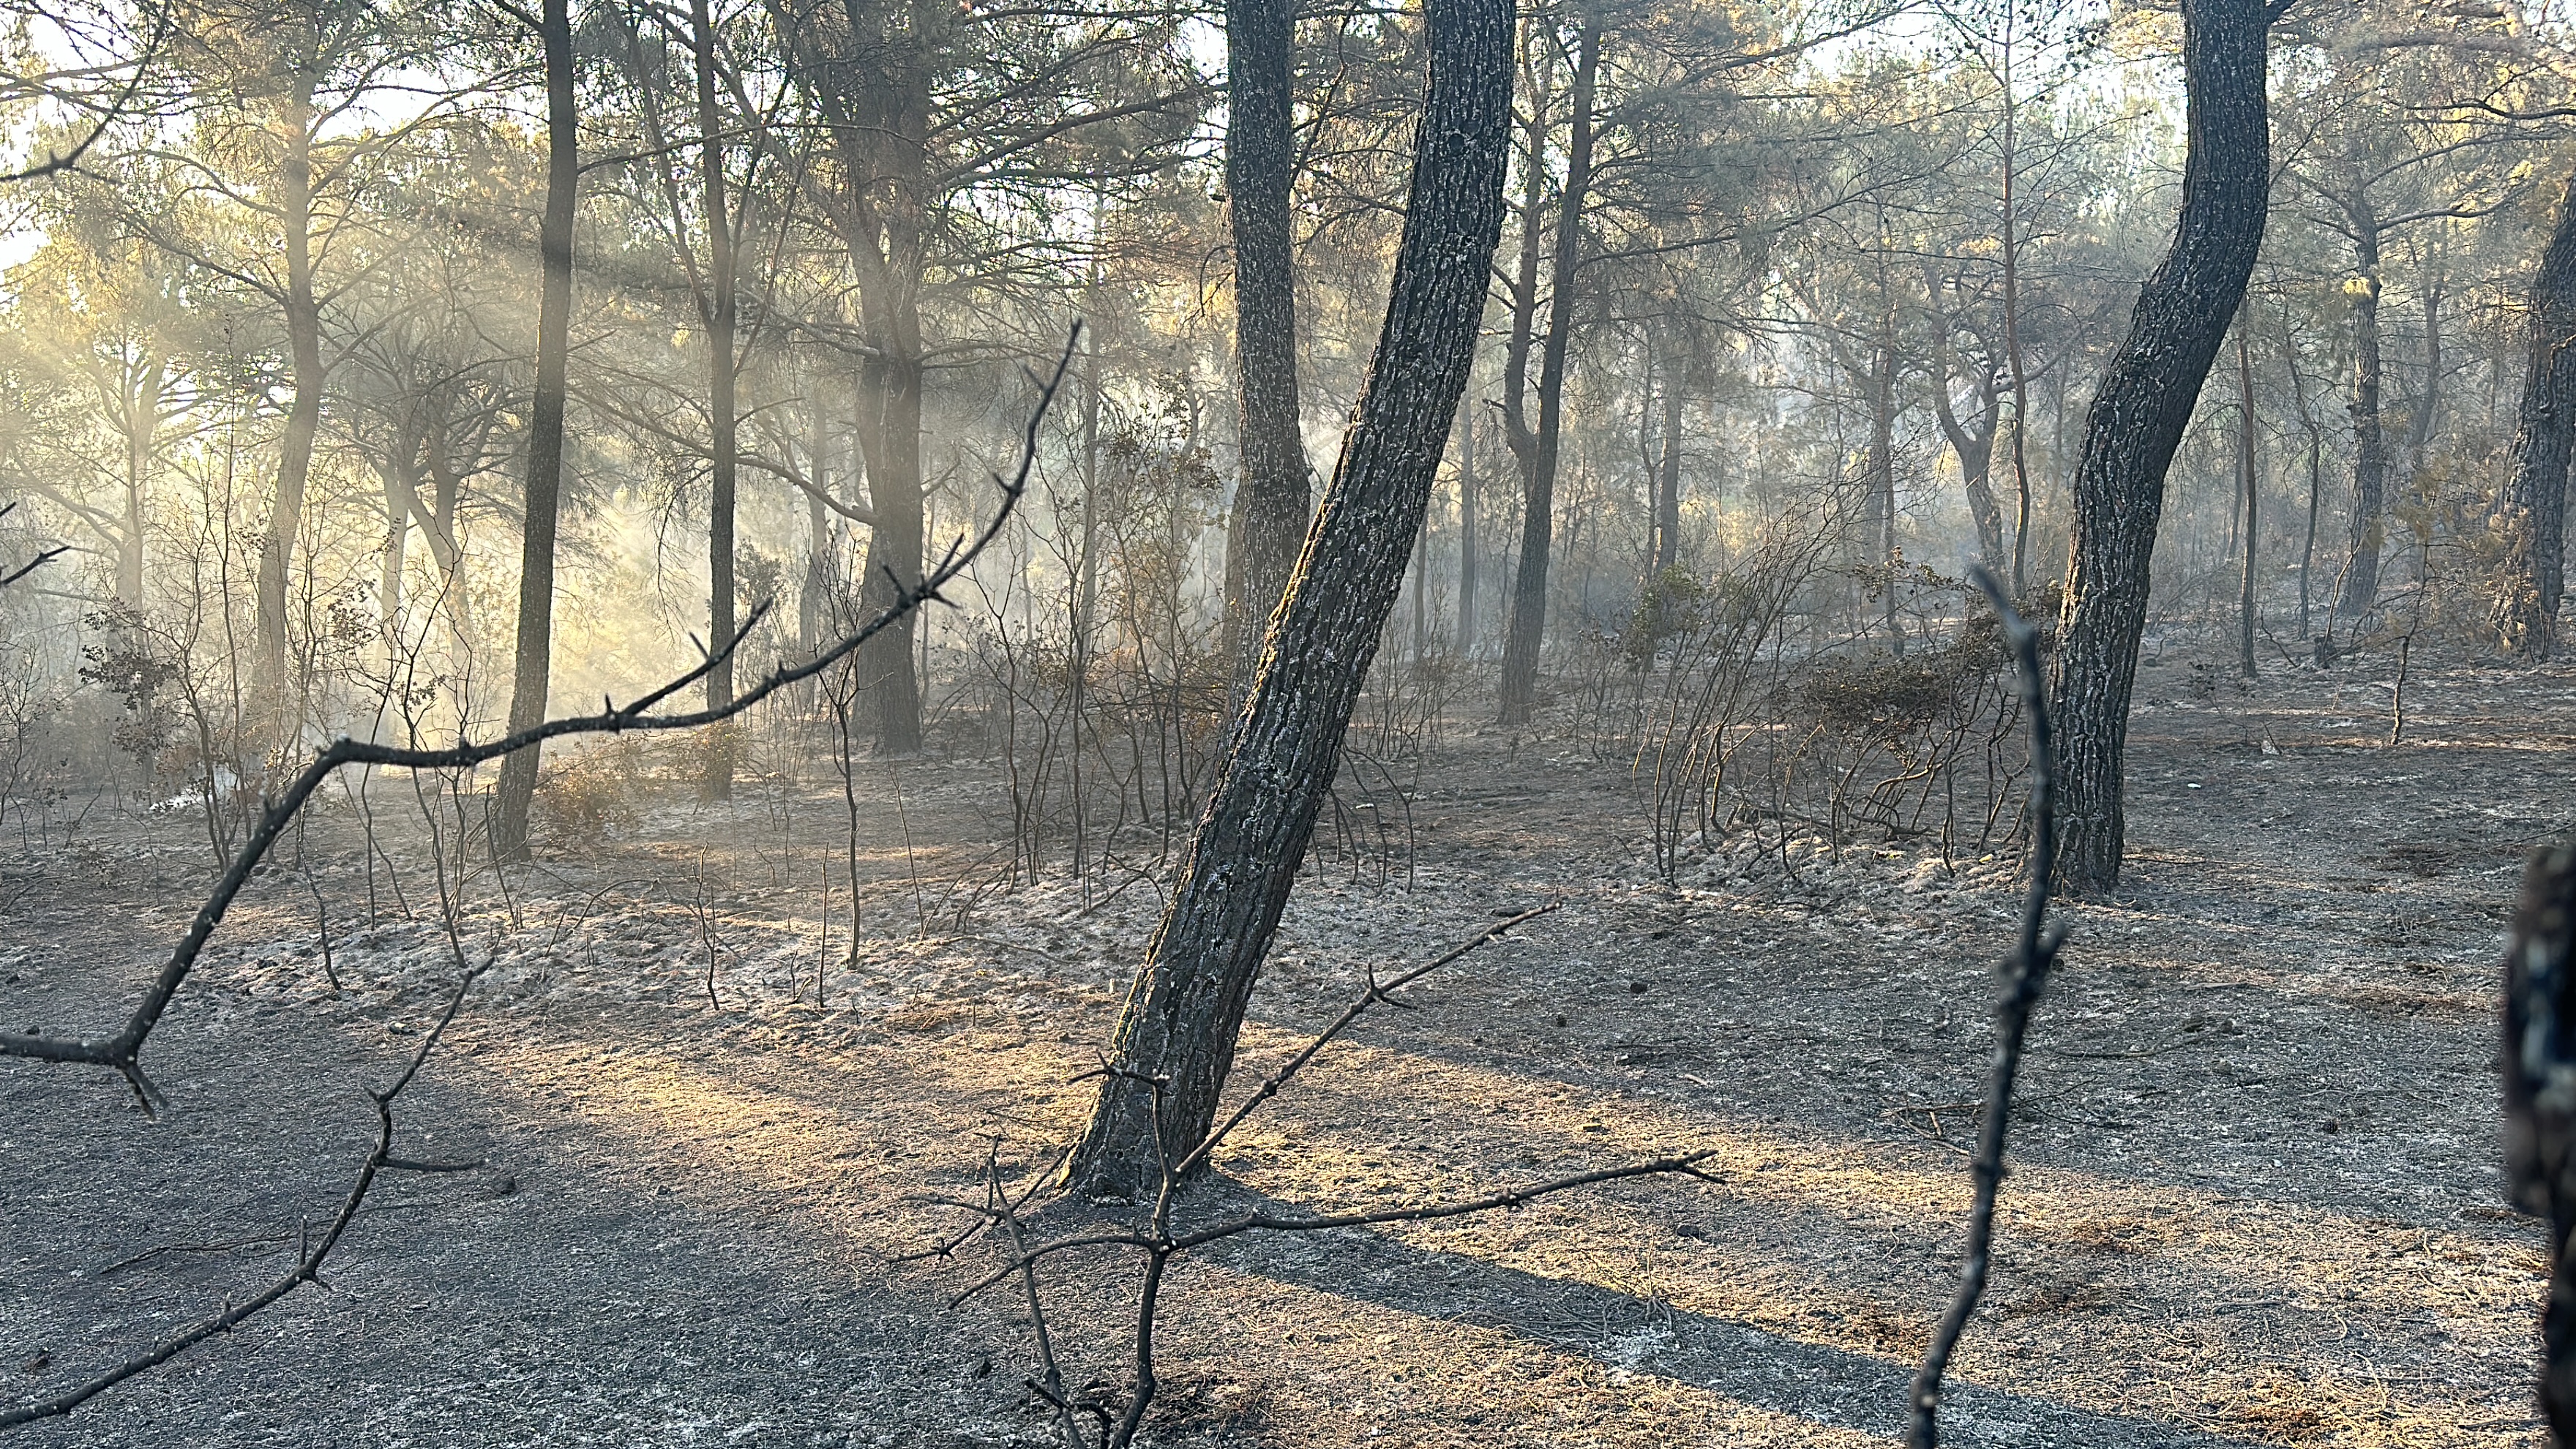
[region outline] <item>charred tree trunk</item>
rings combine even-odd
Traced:
[[[2546,657],[2553,649],[2562,591],[2565,505],[2572,450],[2576,450],[2576,358],[2569,355],[2569,344],[2576,341],[2576,178],[2571,178],[2531,288],[2527,369],[2510,450],[2503,525],[2510,553],[2503,593],[2496,603],[2496,620],[2507,645],[2529,656]]]
[[[541,286],[535,383],[527,457],[521,570],[509,731],[532,728],[544,718],[550,685],[551,612],[565,426],[565,400],[574,252],[575,206],[579,176],[573,42],[568,0],[542,0],[541,30],[548,115],[547,191],[540,232]],[[501,858],[526,857],[529,807],[541,760],[538,746],[505,758],[498,786],[493,845]]]
[[[1578,287],[1583,213],[1589,190],[1593,142],[1593,105],[1601,32],[1598,15],[1585,15],[1579,36],[1573,89],[1568,158],[1550,274],[1551,293],[1538,388],[1539,420],[1526,468],[1522,537],[1501,674],[1499,719],[1504,724],[1527,723],[1535,707],[1539,661],[1543,640],[1552,536],[1553,489],[1561,439],[1564,381]]]
[[[2336,612],[2348,618],[2368,614],[2376,603],[2384,530],[2386,446],[2381,411],[2383,364],[2378,311],[2382,284],[2379,236],[2375,218],[2365,198],[2349,204],[2360,289],[2354,298],[2353,331],[2355,352],[2352,415],[2354,434],[2354,495],[2349,559]]]
[[[1340,743],[1407,566],[1472,362],[1491,256],[1499,236],[1511,85],[1512,0],[1428,0],[1430,82],[1416,136],[1416,159],[1386,318],[1340,459],[1281,605],[1255,683],[1171,899],[1122,1014],[1094,1112],[1067,1170],[1070,1183],[1097,1195],[1150,1198],[1164,1170],[1209,1132],[1255,977],[1338,765]]]
[[[2171,251],[2141,289],[2128,337],[2111,360],[2086,421],[2073,479],[2069,575],[2053,684],[2062,877],[2070,891],[2107,891],[2118,879],[2124,832],[2122,800],[2126,724],[2147,603],[2150,564],[2168,469],[2211,365],[2239,306],[2260,244],[2270,184],[2265,50],[2268,14],[2262,0],[2186,0],[2184,48],[2188,145],[2180,215]]]
[[[1293,0],[1228,0],[1226,11],[1229,121],[1226,142],[1226,177],[1230,231],[1235,253],[1236,344],[1241,407],[1240,525],[1230,546],[1234,587],[1228,591],[1228,643],[1235,701],[1247,697],[1269,621],[1294,569],[1311,510],[1301,426],[1296,362],[1291,199],[1296,158],[1291,109],[1295,21]]]
[[[2509,1190],[2517,1207],[2549,1219],[2550,1289],[2542,1320],[2543,1366],[2538,1395],[2554,1449],[2576,1444],[2576,1265],[2569,1256],[2571,1234],[2576,1236],[2576,958],[2576,852],[2560,847],[2537,852],[2528,865],[2507,955],[2503,1031],[2505,1114],[2504,1146]]]

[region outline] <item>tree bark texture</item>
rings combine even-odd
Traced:
[[[575,210],[579,172],[573,41],[568,0],[543,0],[540,20],[548,119],[547,192],[540,226],[541,284],[535,383],[524,486],[524,520],[513,681],[507,728],[514,734],[544,720],[550,687],[551,615],[565,425],[568,348],[574,256]],[[492,845],[501,859],[522,859],[528,854],[529,808],[540,765],[540,748],[532,747],[505,758],[499,780]]]
[[[2509,453],[2503,525],[2509,562],[2495,619],[2507,645],[2528,656],[2546,657],[2553,649],[2562,592],[2565,504],[2572,451],[2576,451],[2576,357],[2569,356],[2570,343],[2576,343],[2576,176],[2571,178],[2530,290],[2528,364]]]
[[[1553,492],[1562,428],[1564,381],[1578,287],[1583,213],[1589,189],[1593,144],[1593,104],[1602,29],[1597,14],[1586,14],[1580,30],[1572,95],[1568,159],[1550,273],[1551,296],[1538,385],[1539,419],[1526,464],[1522,538],[1501,672],[1499,720],[1505,724],[1527,723],[1534,709],[1545,619],[1552,536]]]
[[[1230,234],[1234,249],[1241,462],[1240,526],[1232,539],[1234,586],[1229,592],[1228,636],[1236,700],[1247,696],[1269,623],[1293,571],[1311,512],[1298,392],[1291,205],[1296,155],[1291,112],[1294,39],[1293,0],[1228,0],[1226,10],[1229,117],[1225,158]]]
[[[2124,834],[2122,795],[2127,716],[2148,600],[2150,566],[2167,473],[2216,354],[2240,305],[2261,242],[2269,185],[2265,4],[2260,0],[2185,0],[2184,62],[2189,117],[2182,203],[2173,246],[2140,292],[2129,335],[2109,363],[2086,420],[2073,479],[2070,561],[2053,686],[2062,878],[2070,891],[2096,894],[2117,884]]]
[[[1156,1190],[1165,1148],[1176,1161],[1211,1129],[1250,992],[1338,765],[1341,740],[1402,581],[1473,360],[1491,256],[1499,236],[1511,85],[1512,0],[1429,0],[1429,85],[1416,136],[1416,159],[1386,317],[1340,458],[1277,615],[1260,669],[1168,906],[1122,1012],[1096,1108],[1068,1168],[1069,1182],[1093,1194],[1136,1198]]]
[[[2359,287],[2353,302],[2354,380],[2351,408],[2354,434],[2354,488],[2350,550],[2336,612],[2348,618],[2365,615],[2376,605],[2384,527],[2387,448],[2381,412],[2384,373],[2379,318],[2382,273],[2377,221],[2366,200],[2356,200],[2347,208],[2353,225]]]
[[[2576,1233],[2576,958],[2576,851],[2556,846],[2537,853],[2528,864],[2506,959],[2502,1057],[2505,1094],[2504,1147],[2509,1191],[2516,1206],[2549,1220],[2550,1288],[2542,1318],[2543,1367],[2538,1394],[2555,1449],[2576,1445],[2576,1264],[2569,1260],[2570,1233]]]

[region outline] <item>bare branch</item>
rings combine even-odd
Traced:
[[[607,700],[599,713],[556,719],[487,742],[464,741],[445,749],[394,748],[341,737],[317,753],[277,800],[269,805],[125,1025],[111,1036],[74,1039],[0,1031],[0,1055],[109,1066],[123,1074],[148,1111],[159,1096],[136,1064],[139,1051],[231,904],[314,791],[346,764],[367,764],[409,770],[467,769],[563,736],[691,729],[730,719],[792,684],[820,675],[908,613],[930,602],[948,602],[940,590],[957,579],[998,536],[1030,484],[1043,419],[1066,375],[1082,328],[1076,323],[1051,375],[1044,379],[1024,432],[1018,468],[1012,477],[992,476],[1002,498],[989,522],[976,534],[958,539],[916,586],[897,583],[891,603],[867,623],[798,665],[783,665],[725,705],[659,715],[652,710],[730,658],[767,616],[769,604],[757,605],[737,632],[708,651],[699,665],[622,708]]]
[[[2015,1083],[2023,1055],[2028,1022],[2065,936],[2062,928],[2047,921],[2056,857],[2052,740],[2045,681],[2040,669],[2036,631],[2014,609],[1991,574],[1981,566],[1970,569],[1970,578],[1994,610],[2015,663],[2017,686],[2030,719],[2031,816],[2035,823],[2029,874],[2018,940],[2005,968],[2005,992],[1996,1007],[1998,1040],[1972,1169],[1974,1182],[1967,1258],[1955,1296],[1938,1325],[1912,1386],[1907,1449],[1936,1449],[1943,1381],[1951,1356],[1979,1302],[1988,1277],[1996,1200],[2005,1173],[2004,1154]]]

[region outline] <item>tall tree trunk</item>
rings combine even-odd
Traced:
[[[1537,334],[1539,278],[1545,231],[1546,142],[1550,129],[1554,92],[1543,71],[1555,47],[1533,19],[1522,38],[1523,85],[1529,94],[1529,108],[1520,119],[1521,194],[1514,209],[1518,232],[1513,270],[1507,286],[1510,320],[1502,367],[1500,412],[1506,448],[1514,463],[1524,498],[1533,489],[1537,439],[1528,414],[1530,385],[1529,366]],[[1509,628],[1510,600],[1517,590],[1507,574],[1502,586],[1505,633]]]
[[[547,100],[547,189],[540,230],[541,284],[535,380],[525,474],[521,565],[509,730],[529,729],[544,719],[550,685],[551,617],[565,426],[566,375],[574,261],[575,207],[579,173],[573,42],[568,0],[543,0],[540,29]],[[496,854],[506,859],[527,856],[529,806],[540,763],[540,748],[531,747],[503,760],[492,837]]]
[[[923,365],[920,320],[912,289],[906,287],[885,305],[870,338],[881,339],[862,371],[868,403],[878,410],[863,433],[874,521],[866,556],[862,600],[871,614],[893,607],[896,580],[907,588],[919,585],[926,532],[920,449]],[[919,753],[922,743],[920,682],[914,656],[919,613],[910,610],[861,647],[859,672],[874,704],[879,753],[896,758]]]
[[[285,274],[283,308],[289,351],[292,395],[283,435],[274,493],[256,579],[255,680],[277,700],[285,688],[288,581],[317,437],[324,382],[312,250],[313,72],[298,67],[293,91],[281,116],[285,152],[278,175],[278,200]]]
[[[124,431],[127,444],[122,531],[118,541],[116,584],[117,597],[131,608],[142,609],[146,550],[146,497],[167,375],[166,362],[156,355],[137,372],[129,369]]]
[[[380,632],[390,645],[401,638],[404,572],[411,513],[418,507],[419,439],[411,427],[400,428],[392,446],[373,459],[383,494],[386,535],[379,562],[378,607]]]
[[[2502,524],[2510,562],[2495,609],[2496,622],[2508,646],[2525,655],[2545,658],[2553,649],[2563,583],[2564,520],[2571,454],[2576,451],[2576,357],[2570,357],[2570,343],[2576,343],[2576,176],[2571,178],[2530,290],[2526,371],[2510,450]]]
[[[1296,154],[1291,111],[1295,22],[1293,0],[1227,0],[1226,13],[1229,116],[1225,160],[1230,231],[1235,253],[1236,346],[1240,395],[1240,525],[1230,547],[1234,588],[1229,591],[1227,629],[1235,702],[1247,697],[1269,621],[1294,569],[1311,510],[1301,428],[1297,372],[1291,205]]]
[[[1936,418],[1959,463],[1967,505],[1977,534],[1980,562],[2000,577],[2007,576],[2000,507],[1992,488],[1992,458],[2002,405],[1990,363],[1977,391],[1978,412],[1973,432],[1959,417],[1949,394],[1948,360],[1943,358],[1943,375],[1935,378],[1933,392]]]
[[[1456,655],[1462,662],[1471,656],[1474,638],[1478,568],[1476,426],[1476,401],[1470,396],[1462,407],[1460,422],[1460,459],[1458,473],[1459,521]]]
[[[2251,679],[2258,674],[2255,649],[2257,622],[2258,484],[2255,399],[2247,333],[2252,323],[2250,305],[2240,304],[2236,329],[2236,353],[2239,387],[2238,476],[2243,497],[2243,546],[2240,588],[2239,668],[2244,677]]]
[[[861,335],[870,352],[861,369],[858,437],[865,461],[873,523],[861,587],[861,601],[872,613],[891,605],[896,579],[907,587],[919,584],[926,527],[920,444],[925,359],[918,301],[923,272],[923,210],[927,203],[930,69],[936,45],[931,8],[853,2],[817,11],[809,24],[791,6],[773,6],[783,30],[795,38],[791,56],[799,80],[821,101],[844,178],[839,226],[858,284]],[[861,647],[858,674],[872,701],[879,751],[891,757],[916,753],[922,745],[921,686],[913,651],[924,642],[919,611],[907,611]],[[830,13],[844,14],[850,31],[836,36],[823,20]]]
[[[2012,79],[2013,48],[2007,32],[2002,71],[2004,99],[2000,240],[2006,361],[2012,393],[2013,427],[2010,455],[2015,486],[2016,520],[2013,542],[2011,583],[2016,599],[2028,596],[2028,540],[2033,512],[2026,444],[2029,392],[2020,325],[2017,132],[2018,100]],[[2061,444],[2053,466],[2062,468],[2063,386],[2057,418]]]
[[[2441,311],[2446,279],[2437,272],[2426,279],[2422,301],[2425,332],[2424,366],[2419,394],[2410,420],[2407,441],[2406,479],[2410,482],[2420,478],[2428,466],[2427,456],[2437,427],[2444,366]]]
[[[1871,573],[1881,577],[1882,624],[1893,653],[1902,657],[1906,642],[1897,620],[1899,578],[1895,481],[1893,450],[1896,406],[1894,324],[1892,311],[1882,319],[1879,339],[1872,352],[1870,376],[1871,437],[1863,471],[1876,556],[1871,562]]]
[[[1183,1155],[1210,1130],[1251,989],[1339,762],[1340,744],[1417,535],[1472,362],[1491,256],[1499,237],[1511,84],[1512,0],[1428,0],[1430,81],[1416,136],[1416,158],[1386,318],[1341,456],[1279,611],[1254,688],[1139,978],[1127,998],[1094,1112],[1068,1168],[1069,1181],[1091,1193],[1134,1198],[1154,1193],[1166,1157]]]
[[[723,121],[717,99],[717,39],[709,0],[691,0],[690,14],[704,220],[711,255],[705,296],[711,439],[709,519],[709,648],[718,648],[735,633],[735,537],[738,440],[736,406],[738,308],[734,221],[728,196]],[[702,789],[706,800],[730,800],[734,773],[734,733],[729,723],[714,726]],[[705,678],[708,708],[729,706],[734,696],[734,661],[729,652],[715,662]]]
[[[1662,402],[1661,432],[1657,474],[1652,572],[1659,574],[1677,563],[1680,526],[1680,487],[1682,399],[1678,378],[1668,369]]]
[[[1553,518],[1553,492],[1561,438],[1565,371],[1578,289],[1583,213],[1589,189],[1593,145],[1593,103],[1602,28],[1597,14],[1585,14],[1578,41],[1567,166],[1550,274],[1551,293],[1538,388],[1539,419],[1526,470],[1522,537],[1501,675],[1499,719],[1504,724],[1526,723],[1533,713],[1545,620]]]
[[[2269,178],[2264,0],[2184,0],[2184,65],[2189,114],[2182,205],[2172,249],[2140,291],[2129,336],[2111,360],[2087,417],[2073,479],[2069,575],[2053,684],[2062,879],[2071,892],[2101,892],[2117,882],[2124,835],[2122,800],[2127,715],[2147,606],[2150,563],[2164,496],[2164,479],[2209,370],[2242,298],[2263,234]]]
[[[2354,230],[2356,268],[2361,285],[2353,303],[2354,383],[2351,410],[2354,433],[2354,492],[2349,561],[2336,611],[2347,618],[2368,614],[2376,602],[2384,528],[2386,445],[2381,415],[2383,364],[2378,311],[2382,285],[2380,247],[2376,219],[2366,198],[2358,198],[2346,205]]]
[[[430,505],[420,509],[415,491],[414,516],[441,576],[441,597],[451,636],[460,651],[470,650],[473,643],[471,595],[465,577],[466,564],[456,523],[464,479],[449,450],[452,442],[451,395],[443,389],[433,395],[422,454],[432,485]],[[478,441],[475,456],[480,457],[481,445]]]

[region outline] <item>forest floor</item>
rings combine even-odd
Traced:
[[[1425,960],[1506,912],[1561,895],[1564,907],[1419,986],[1416,1012],[1374,1012],[1233,1140],[1216,1191],[1325,1211],[1457,1195],[1684,1148],[1712,1148],[1711,1183],[1657,1178],[1439,1225],[1238,1240],[1182,1261],[1167,1286],[1153,1443],[1281,1446],[1861,1446],[1895,1442],[1910,1370],[1958,1268],[1995,963],[2013,926],[2007,870],[1915,847],[1696,863],[1674,890],[1644,866],[1626,774],[1569,743],[1453,728],[1420,772],[1412,879],[1328,862],[1303,880],[1253,1007],[1238,1092],[1341,1009],[1368,968]],[[498,956],[400,1112],[402,1151],[486,1165],[380,1187],[325,1274],[249,1323],[14,1440],[31,1445],[989,1445],[1046,1443],[1025,1323],[1008,1293],[948,1303],[992,1252],[902,1263],[963,1221],[925,1197],[975,1192],[988,1151],[1030,1164],[1068,1134],[1159,902],[1152,879],[981,893],[1010,815],[993,765],[965,759],[862,769],[862,948],[814,1006],[814,964],[846,950],[847,890],[826,921],[819,878],[842,830],[838,783],[716,810],[667,798],[616,843],[468,885],[467,951]],[[1958,1359],[1948,1443],[2009,1446],[2538,1445],[2530,1398],[2543,1243],[2500,1199],[2492,989],[2522,853],[2569,826],[2576,672],[2417,666],[2404,744],[2390,746],[2378,661],[2276,674],[2243,692],[2176,658],[2141,674],[2124,895],[2067,910],[2071,942],[2036,1024],[1993,1285]],[[149,1120],[103,1072],[0,1060],[0,1403],[56,1392],[270,1280],[341,1197],[374,1129],[361,1089],[414,1044],[454,972],[417,841],[371,861],[345,807],[313,822],[301,869],[257,881],[146,1054],[177,1110]],[[207,873],[202,823],[101,810],[0,860],[0,1021],[72,1033],[117,1021],[196,907]],[[1076,1262],[1050,1280],[1070,1381],[1116,1380],[1130,1260]],[[313,891],[330,901],[330,988]]]

